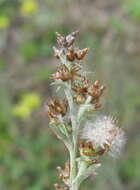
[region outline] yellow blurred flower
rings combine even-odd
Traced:
[[[0,16],[0,29],[4,29],[8,27],[10,23],[10,21],[8,17],[4,16]]]
[[[25,0],[21,5],[21,11],[23,15],[28,15],[32,14],[36,12],[38,8],[38,5],[36,1],[34,0]]]
[[[21,104],[17,105],[13,108],[13,113],[15,116],[20,118],[23,119],[29,118],[30,114],[31,114],[31,110],[25,105],[21,105],[23,104],[19,105]]]
[[[26,105],[28,107],[32,110],[37,108],[41,103],[40,96],[38,94],[34,93],[28,93],[30,94],[25,94],[22,99],[22,104]]]
[[[40,106],[41,102],[40,96],[38,94],[34,93],[26,93],[28,94],[23,95],[19,103],[14,106],[13,111],[13,115],[15,115],[15,116],[20,118],[23,119],[29,118],[32,112]]]

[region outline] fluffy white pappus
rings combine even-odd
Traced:
[[[111,145],[109,153],[111,156],[115,157],[119,156],[122,151],[123,148],[126,142],[126,139],[124,131],[121,129],[120,128],[117,134],[114,138]]]
[[[110,151],[111,156],[115,156],[121,152],[122,148],[125,143],[125,138],[124,133],[121,128],[119,128],[116,124],[116,120],[109,116],[98,116],[94,123],[90,122],[87,122],[81,134],[81,139],[84,139],[88,141],[91,141],[95,147],[100,147],[105,148],[105,145],[107,145]]]

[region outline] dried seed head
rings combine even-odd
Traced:
[[[62,48],[66,48],[66,49],[73,45],[73,44],[75,40],[76,34],[77,36],[78,31],[74,31],[76,32],[73,32],[70,34],[64,37],[60,34],[57,32],[56,31],[58,45]]]
[[[49,104],[48,105],[48,109],[47,113],[50,120],[54,122],[55,120],[55,123],[58,119],[58,115],[60,115],[64,116],[66,114],[68,106],[68,102],[65,100],[61,100],[55,99]]]
[[[78,50],[75,52],[75,56],[77,60],[81,60],[84,59],[84,58],[86,55],[88,51],[88,48],[84,48],[86,49]]]
[[[58,80],[67,81],[72,79],[72,74],[71,73],[65,65],[64,65],[60,66],[60,67],[56,73],[52,75],[52,77],[54,80]]]
[[[80,84],[75,85],[77,84],[74,85],[73,90],[78,94],[86,95],[87,90],[89,86],[89,82],[87,78],[86,80],[85,77],[82,81],[82,82],[81,86]]]
[[[92,101],[91,101],[94,105],[95,103],[95,109],[97,109],[101,107],[102,106],[99,102],[101,95],[102,95],[105,88],[104,86],[100,86],[100,84],[98,80],[96,80],[93,84],[89,86],[87,91],[90,96],[92,96]]]
[[[54,74],[52,76],[53,79],[56,80],[68,81],[69,80],[73,81],[75,79],[80,79],[81,77],[80,73],[79,75],[78,72],[80,69],[81,68],[75,65],[72,66],[70,70],[65,66],[67,65],[63,65],[59,67],[58,71]]]

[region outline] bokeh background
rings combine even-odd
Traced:
[[[99,190],[140,190],[140,1],[138,0],[34,0],[0,0],[0,190],[54,190],[53,184],[59,182],[56,170],[56,166],[62,166],[68,157],[65,147],[56,138],[51,132],[48,127],[47,117],[44,111],[44,105],[50,96],[54,95],[55,91],[50,85],[51,81],[49,77],[55,71],[58,61],[53,56],[52,46],[56,44],[56,39],[55,32],[57,31],[65,35],[75,30],[80,29],[80,34],[77,40],[77,44],[82,48],[87,47],[91,48],[89,54],[84,63],[85,69],[95,72],[90,76],[93,80],[98,79],[108,87],[103,98],[104,108],[98,113],[106,114],[110,114],[117,117],[121,126],[126,130],[127,142],[124,151],[119,159],[113,160],[107,157],[104,161],[103,167],[99,170],[99,174],[96,178],[87,180],[81,187],[81,190],[86,190],[90,189]]]

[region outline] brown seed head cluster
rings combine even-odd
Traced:
[[[67,101],[65,100],[54,99],[54,101],[53,99],[49,105],[48,103],[48,109],[47,114],[51,122],[52,121],[57,121],[58,117],[58,115],[62,115],[63,116],[65,115],[67,111],[68,105]]]
[[[74,47],[70,47],[70,49],[69,47],[66,55],[67,59],[67,60],[71,62],[75,60],[79,60],[79,61],[84,59],[84,58],[86,55],[88,51],[88,48],[85,48],[81,50],[73,48]]]
[[[66,56],[67,60],[71,62],[75,60],[75,59],[78,60],[82,60],[86,55],[88,51],[88,48],[85,48],[81,50],[77,48],[74,47],[75,38],[78,33],[78,31],[76,31],[66,36],[63,36],[57,32],[56,33],[57,37],[57,41],[59,48],[53,47],[54,52],[54,56],[59,59],[62,56]]]
[[[81,71],[82,65],[81,67],[80,61],[82,61],[86,55],[88,51],[87,47],[81,50],[77,48],[74,46],[75,38],[78,33],[78,31],[76,31],[66,36],[63,36],[57,32],[56,34],[57,36],[58,48],[54,47],[53,46],[55,58],[56,57],[62,61],[61,65],[58,67],[57,71],[53,74],[52,75],[52,79],[56,81],[65,82],[71,82],[72,89],[74,93],[74,101],[78,104],[84,104],[88,96],[89,96],[93,97],[90,103],[94,105],[94,110],[95,110],[101,107],[100,98],[104,91],[105,87],[101,85],[99,81],[97,80],[92,84],[87,78],[80,73]],[[65,115],[67,110],[67,105],[66,101],[57,100],[53,100],[48,106],[48,116],[52,121],[52,119],[56,121],[58,114]],[[67,61],[68,61],[68,65],[63,62],[61,58],[62,58]],[[74,62],[78,60],[78,63]]]
[[[99,84],[101,83],[97,80],[91,85],[90,85],[87,91],[87,92],[92,98],[92,102],[95,106],[95,109],[97,109],[101,107],[102,106],[99,101],[100,101],[100,98],[103,93],[105,89],[105,86]]]
[[[99,81],[97,80],[92,84],[90,84],[89,80],[85,78],[81,81],[83,82],[79,85],[74,85],[73,90],[76,92],[75,99],[78,104],[83,104],[85,101],[87,97],[87,96],[91,96],[92,98],[91,102],[95,107],[95,109],[97,109],[101,107],[100,100],[101,95],[102,95],[105,88],[105,87],[100,85]]]
[[[92,97],[91,103],[94,105],[94,109],[97,109],[101,107],[100,98],[104,91],[105,87],[101,85],[99,81],[97,79],[92,85],[90,82],[85,76],[83,76],[79,73],[81,69],[81,65],[80,64],[76,64],[75,61],[76,60],[80,61],[83,60],[88,51],[87,47],[79,51],[79,49],[74,47],[75,38],[78,32],[79,31],[77,31],[65,36],[63,36],[57,32],[56,34],[57,36],[57,40],[59,48],[53,47],[54,51],[55,57],[59,58],[64,57],[70,62],[69,66],[63,63],[59,66],[57,72],[52,75],[52,79],[56,81],[67,82],[71,82],[72,84],[72,89],[74,92],[74,99],[77,104],[84,104],[88,96]],[[57,99],[54,99],[48,106],[48,113],[47,113],[50,120],[52,120],[52,119],[56,121],[59,114],[63,116],[66,114],[68,105],[66,101],[62,101]]]

